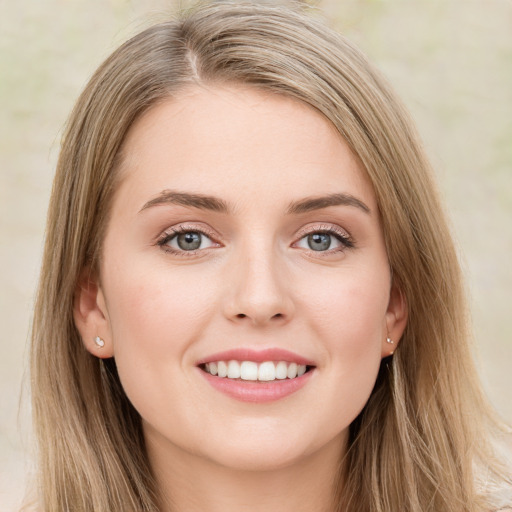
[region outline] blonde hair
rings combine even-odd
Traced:
[[[487,439],[500,430],[482,395],[470,355],[468,320],[461,275],[454,247],[440,206],[429,165],[408,116],[382,78],[347,40],[297,9],[256,4],[216,3],[192,11],[180,19],[153,26],[126,42],[105,61],[87,85],[71,115],[63,141],[50,203],[45,250],[33,326],[31,364],[34,425],[39,445],[40,505],[44,511],[158,511],[159,495],[146,454],[140,418],[121,388],[114,360],[99,360],[86,351],[73,321],[73,303],[79,277],[85,270],[96,271],[101,253],[102,240],[117,182],[123,142],[135,118],[194,83],[238,83],[294,98],[312,106],[330,120],[362,162],[372,182],[379,206],[393,279],[407,299],[409,322],[400,344],[392,358],[385,359],[370,399],[351,427],[348,454],[341,463],[336,493],[339,510],[376,512],[403,511],[420,512],[489,511],[494,503],[478,485],[479,477],[506,480]]]

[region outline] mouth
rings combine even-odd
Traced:
[[[286,361],[267,361],[259,362],[248,360],[239,361],[237,360],[220,360],[203,363],[199,365],[200,369],[209,374],[216,377],[239,381],[266,382],[290,380],[300,377],[306,373],[311,371],[315,366]]]
[[[292,352],[277,348],[272,348],[261,350],[239,348],[211,355],[197,362],[196,366],[206,381],[215,389],[231,398],[245,402],[261,403],[277,401],[294,394],[306,386],[314,377],[316,366],[312,361]]]

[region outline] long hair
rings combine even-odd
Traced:
[[[488,440],[500,430],[484,399],[473,366],[464,289],[459,265],[428,163],[409,117],[381,76],[347,40],[297,8],[223,2],[217,2],[189,12],[181,18],[153,26],[126,42],[101,65],[86,87],[72,113],[65,132],[50,201],[43,263],[34,317],[31,354],[31,375],[34,425],[39,447],[40,507],[45,511],[158,511],[159,496],[146,454],[140,417],[126,397],[117,374],[115,360],[99,360],[86,351],[73,321],[73,302],[78,280],[84,269],[97,269],[110,206],[119,178],[117,173],[124,139],[133,122],[152,107],[194,84],[236,83],[289,97],[312,106],[332,123],[362,163],[372,183],[378,204],[393,279],[407,300],[409,323],[393,357],[384,359],[371,398],[351,426],[347,454],[340,463],[336,496],[339,510],[377,512],[488,512],[494,505],[479,481],[506,479]]]

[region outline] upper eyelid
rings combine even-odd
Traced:
[[[162,234],[171,234],[168,232],[194,231],[198,231],[211,236],[216,236],[216,232],[210,228],[204,227],[204,223],[197,223],[193,222],[184,222],[173,225],[163,230]],[[340,231],[349,235],[349,232],[345,229],[335,224],[324,222],[319,223],[310,223],[297,230],[297,235],[304,233],[319,231]]]
[[[162,231],[161,235],[158,235],[157,240],[161,240],[166,238],[170,236],[176,235],[185,232],[198,232],[208,237],[217,242],[219,237],[214,231],[203,226],[198,225],[193,223],[181,223],[169,227]]]
[[[318,232],[330,232],[342,235],[347,238],[351,238],[350,233],[345,229],[335,224],[325,223],[319,224],[311,224],[303,227],[297,231],[297,236],[302,237],[311,233]]]

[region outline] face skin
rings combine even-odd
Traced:
[[[75,309],[75,320],[89,351],[98,357],[115,357],[124,390],[142,418],[150,457],[160,482],[177,481],[177,474],[212,475],[236,471],[236,475],[279,474],[310,464],[327,483],[344,448],[349,427],[370,396],[382,358],[394,350],[406,324],[405,303],[392,284],[374,192],[359,162],[332,126],[318,112],[292,99],[241,87],[194,87],[148,111],[132,128],[125,143],[121,184],[114,197],[111,216],[105,237],[99,278],[82,287]],[[258,350],[273,348],[287,349],[315,363],[307,383],[296,392],[277,401],[258,403],[237,400],[210,386],[196,362],[212,354],[240,347]],[[200,234],[201,248],[191,252],[179,247],[175,229]],[[171,193],[213,196],[217,202],[193,206],[183,204],[185,196]],[[327,206],[303,201],[340,194],[345,203]],[[319,251],[311,249],[307,235],[327,232]],[[106,341],[101,349],[93,343],[97,334]]]

